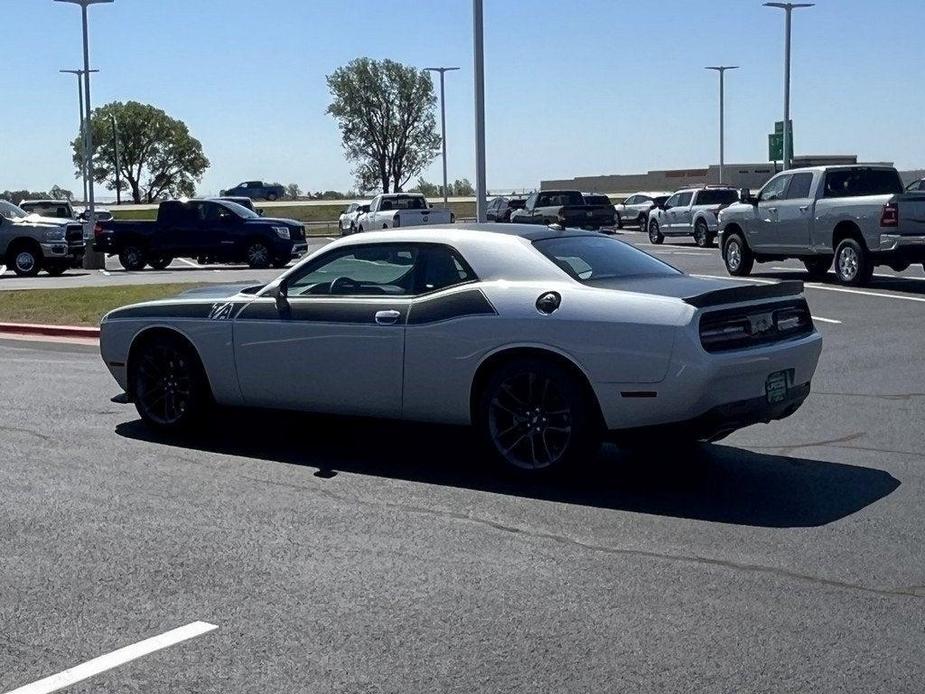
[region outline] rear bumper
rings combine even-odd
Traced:
[[[879,248],[873,249],[872,253],[877,261],[885,263],[896,262],[925,262],[925,235],[907,235],[882,233],[879,240]]]

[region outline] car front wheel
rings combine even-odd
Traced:
[[[575,467],[591,462],[595,457],[601,442],[600,418],[592,396],[570,372],[555,363],[538,358],[524,358],[505,363],[493,372],[481,393],[476,420],[482,439],[495,459],[507,469],[528,474],[541,474]]]
[[[22,245],[11,252],[11,266],[16,275],[23,277],[33,277],[37,275],[42,267],[42,259],[40,253],[35,249],[29,246]]]
[[[264,242],[260,241],[254,241],[249,244],[246,250],[245,255],[247,263],[252,269],[264,269],[270,266],[271,260],[270,251]]]
[[[652,244],[659,245],[664,241],[664,237],[660,230],[660,228],[657,220],[652,220],[648,226],[648,233],[649,239]]]
[[[726,268],[730,275],[737,276],[746,276],[750,274],[754,264],[754,258],[750,250],[741,236],[737,232],[729,235],[723,247],[723,258]]]
[[[207,380],[198,357],[190,346],[182,338],[160,335],[144,342],[132,356],[130,367],[129,386],[137,410],[143,421],[153,428],[165,431],[178,431],[187,429],[201,420],[211,402]]]

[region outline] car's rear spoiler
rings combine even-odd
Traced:
[[[775,284],[749,285],[719,289],[683,299],[685,303],[700,308],[758,300],[801,295],[804,290],[804,283],[800,281],[784,281]]]

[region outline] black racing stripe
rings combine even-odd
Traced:
[[[172,304],[144,305],[128,307],[113,311],[110,315],[110,319],[140,318],[208,318],[216,302],[211,301],[203,303],[193,302],[187,302]]]
[[[237,316],[237,320],[285,320],[303,322],[350,323],[365,324],[375,323],[375,316],[378,311],[397,310],[401,315],[396,324],[403,324],[408,312],[407,301],[386,302],[373,304],[362,302],[354,302],[320,299],[290,299],[288,316],[281,314],[274,302],[256,301],[246,306]]]
[[[498,315],[483,293],[478,288],[437,297],[421,299],[414,302],[409,316],[408,323],[414,325],[430,323],[468,316],[485,315]]]

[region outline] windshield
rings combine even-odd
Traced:
[[[17,206],[5,200],[0,200],[0,215],[9,219],[21,219],[29,216],[26,212]]]
[[[698,194],[697,205],[712,205],[731,204],[739,200],[739,194],[736,190],[728,189],[722,189],[718,190],[703,190]]]
[[[683,274],[671,266],[619,240],[596,236],[577,236],[575,237],[555,238],[536,241],[533,245],[545,256],[573,278],[581,282],[590,283],[597,280],[646,276],[662,276]]]
[[[222,201],[219,203],[242,218],[249,219],[260,218],[260,216],[255,212],[239,204],[228,201]]]

